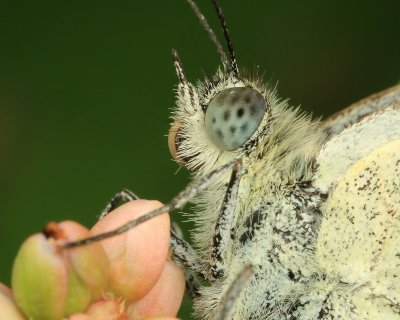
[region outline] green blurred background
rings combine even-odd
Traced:
[[[144,198],[167,201],[185,186],[188,180],[188,173],[170,160],[166,136],[169,125],[169,110],[174,104],[174,89],[177,81],[171,61],[171,48],[178,49],[189,79],[194,81],[205,71],[212,74],[220,61],[211,43],[184,0],[156,1],[4,1],[0,3],[0,225],[0,281],[9,284],[11,263],[21,242],[29,235],[40,230],[50,220],[74,219],[90,226],[109,198],[123,187],[128,187]],[[377,2],[373,1],[226,1],[222,2],[237,52],[239,64],[249,70],[259,66],[267,81],[278,84],[281,97],[289,97],[293,105],[301,105],[316,116],[328,115],[352,102],[393,85],[400,81],[400,4],[399,0]],[[218,26],[210,1],[198,0],[199,4],[212,24]],[[182,312],[181,317],[188,319],[187,314]],[[173,216],[179,221],[179,213]]]

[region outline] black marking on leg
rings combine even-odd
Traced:
[[[186,269],[188,269],[205,280],[208,280],[203,272],[204,268],[202,264],[200,257],[198,255],[190,245],[190,244],[181,238],[179,236],[175,230],[171,228],[170,246],[172,250],[174,260],[184,267]]]
[[[128,189],[123,189],[115,195],[112,198],[108,203],[102,212],[99,217],[99,220],[106,216],[106,215],[117,207],[118,207],[118,203],[122,201],[124,203],[134,200],[138,200],[139,198],[138,196]]]
[[[192,299],[195,299],[201,296],[200,291],[201,284],[198,278],[198,277],[195,276],[194,273],[187,269],[184,269],[185,279],[187,292],[188,292]]]
[[[200,289],[201,285],[199,277],[204,280],[206,278],[202,270],[206,269],[202,267],[200,258],[191,246],[186,241],[182,239],[182,235],[178,225],[174,224],[171,227],[171,231],[170,246],[172,250],[172,254],[174,262],[181,266],[185,275],[185,280],[187,291],[192,298],[196,298],[200,296]]]
[[[214,279],[218,279],[222,277],[224,273],[224,269],[223,268],[225,252],[230,242],[233,216],[234,214],[237,196],[238,187],[240,180],[241,162],[237,162],[233,168],[232,172],[223,201],[215,228],[215,232],[213,238],[211,257],[211,274]]]

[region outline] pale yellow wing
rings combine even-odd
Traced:
[[[324,121],[322,122],[322,126],[330,137],[339,133],[348,126],[358,122],[365,116],[383,109],[390,105],[397,103],[400,103],[400,85],[397,85],[381,92],[371,95],[366,98],[347,107],[329,117]]]
[[[323,210],[323,216],[316,248],[316,254],[317,262],[321,268],[333,282],[337,281],[337,292],[344,291],[343,293],[351,297],[352,303],[357,309],[358,314],[357,319],[400,319],[400,164],[400,140],[395,140],[387,143],[363,158],[355,162],[337,183],[335,188],[330,195]]]
[[[323,193],[327,193],[334,187],[336,183],[349,169],[355,162],[391,141],[400,139],[400,103],[389,106],[382,110],[365,117],[359,122],[348,127],[325,143],[316,158],[317,167],[314,177],[314,187],[319,191]]]

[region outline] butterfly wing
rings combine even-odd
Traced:
[[[356,310],[357,319],[400,319],[400,148],[400,102],[400,85],[359,102],[323,123],[328,133],[332,135],[321,149],[316,159],[316,172],[314,178],[314,188],[329,196],[321,209],[322,218],[316,245],[316,262],[327,277],[327,282],[334,283],[331,296],[333,300],[329,315],[338,315],[343,313],[347,305]]]
[[[360,101],[355,103],[331,116],[322,122],[322,126],[328,134],[330,136],[336,135],[348,126],[358,122],[365,116],[383,109],[390,105],[397,103],[400,103],[400,85],[397,85],[381,92],[372,95]]]
[[[351,297],[351,304],[357,309],[357,319],[400,319],[399,311],[400,307],[400,139],[385,144],[354,163],[337,183],[329,197],[323,212],[323,217],[316,247],[316,257],[319,265],[328,278],[336,280],[340,289],[336,289],[335,293],[342,292],[344,296]],[[343,312],[340,305],[333,314]]]
[[[346,128],[337,135],[333,136],[321,149],[316,159],[317,168],[314,178],[314,187],[322,193],[328,193],[340,178],[344,176],[349,169],[353,166],[355,162],[368,155],[379,148],[392,141],[400,139],[400,103],[396,103],[384,109],[380,110],[365,117],[358,122]]]

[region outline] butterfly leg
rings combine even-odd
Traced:
[[[232,168],[232,172],[222,204],[215,228],[213,239],[211,257],[211,274],[214,279],[218,279],[222,277],[224,273],[224,260],[227,248],[231,242],[232,230],[232,226],[238,190],[241,174],[241,170],[242,166],[240,161]]]
[[[201,267],[200,259],[189,243],[182,239],[181,233],[178,226],[174,224],[171,228],[171,236],[170,245],[173,253],[174,261],[176,262],[184,268],[186,283],[189,293],[193,298],[199,296],[199,277],[204,279],[205,275],[201,272],[204,268]],[[123,189],[112,197],[100,215],[100,219],[104,218],[106,215],[117,207],[119,203],[124,203],[139,199],[139,197],[131,191],[127,189]]]
[[[247,282],[253,273],[253,267],[250,265],[246,265],[236,277],[223,296],[219,304],[220,309],[215,319],[220,320],[231,319],[231,314],[234,308],[234,304],[240,293],[243,287]]]
[[[131,191],[127,189],[124,189],[119,192],[113,196],[101,213],[99,217],[99,220],[105,217],[106,215],[117,207],[119,202],[121,202],[125,203],[134,200],[138,200],[139,198],[138,196]]]
[[[224,174],[228,170],[232,170],[231,178],[229,182],[227,191],[224,199],[216,226],[213,242],[213,247],[211,268],[218,277],[222,276],[223,272],[223,259],[231,234],[231,227],[239,180],[239,176],[241,169],[241,161],[236,159],[229,162],[196,181],[181,192],[168,203],[159,208],[153,210],[113,230],[107,232],[83,239],[65,243],[64,248],[72,248],[103,240],[123,233],[131,229],[140,224],[160,215],[182,207],[200,192],[207,188],[211,184]],[[180,259],[185,266],[195,274],[197,272],[204,277],[204,275],[201,271],[207,268],[202,268],[200,260],[194,250],[188,244],[178,237],[173,237],[175,243],[172,248],[176,250],[176,256],[180,255]],[[132,200],[138,198],[132,193],[125,190],[114,196],[103,212],[102,216],[105,215],[117,205],[119,201],[128,200]]]
[[[172,250],[173,260],[180,266],[181,266],[185,274],[186,284],[188,291],[192,298],[200,297],[199,290],[200,286],[200,282],[199,278],[206,280],[206,276],[204,273],[205,268],[203,266],[200,258],[188,242],[184,241],[179,228],[176,224],[172,224],[171,231],[170,246]]]

